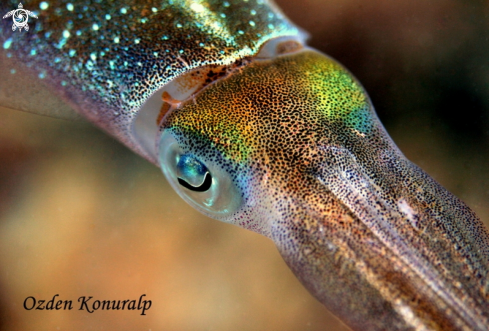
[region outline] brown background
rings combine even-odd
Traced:
[[[90,125],[1,109],[0,115],[0,330],[341,330],[346,329],[306,292],[283,263],[272,242],[256,234],[206,218],[189,207],[171,190],[160,171]],[[489,84],[488,1],[422,0],[316,0],[278,2],[292,20],[311,33],[311,44],[336,58],[350,69],[365,86],[390,134],[407,156],[471,206],[487,224],[489,220]],[[82,311],[25,311],[21,305],[27,296],[48,300],[58,293],[61,299],[76,301],[79,296],[92,296],[96,299],[138,299],[142,293],[154,302],[152,307],[144,317],[133,311],[97,311],[92,314]]]

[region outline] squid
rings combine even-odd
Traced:
[[[175,191],[189,204],[209,217],[259,233],[273,240],[286,263],[311,294],[354,330],[489,330],[489,233],[472,210],[404,156],[383,127],[366,92],[358,80],[339,62],[306,45],[307,34],[287,19],[277,6],[266,0],[228,0],[68,1],[29,1],[31,16],[26,23],[30,29],[13,31],[11,18],[1,20],[0,31],[1,70],[0,106],[63,117],[73,117],[72,109],[160,168]],[[49,103],[43,91],[46,87],[55,92],[68,106]],[[0,3],[0,13],[8,13],[20,5],[11,0]],[[31,96],[27,101],[16,98],[20,86]],[[21,73],[22,81],[9,78]]]

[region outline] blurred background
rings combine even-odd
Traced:
[[[337,330],[348,330],[307,293],[287,268],[270,240],[248,231],[204,217],[185,204],[171,189],[159,170],[89,124],[50,118],[0,108],[0,330]],[[277,2],[291,19],[310,33],[310,44],[337,59],[351,70],[366,87],[386,128],[405,155],[473,208],[485,223],[489,223],[489,2],[473,0],[369,0],[282,0]],[[48,300],[56,294],[63,300],[73,300],[75,308],[79,296],[93,296],[95,300],[137,299],[145,293],[153,305],[145,317],[134,311],[26,311],[22,304],[27,296]]]

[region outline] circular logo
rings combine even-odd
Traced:
[[[27,32],[29,30],[28,21],[29,16],[34,18],[38,18],[35,14],[27,10],[23,9],[23,5],[19,2],[18,8],[9,12],[5,15],[3,17],[4,19],[9,17],[12,16],[13,23],[12,28],[13,31],[19,29],[20,32],[23,28]]]

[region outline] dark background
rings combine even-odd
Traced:
[[[0,115],[0,325],[3,330],[339,330],[346,329],[306,292],[284,264],[271,241],[254,233],[206,218],[187,206],[169,187],[159,170],[87,123],[60,120],[2,109]],[[470,205],[487,224],[489,220],[489,66],[488,22],[489,6],[488,1],[422,0],[340,0],[320,1],[278,1],[285,13],[296,23],[311,33],[310,44],[337,59],[351,70],[366,87],[386,128],[404,153],[446,187]],[[26,311],[21,306],[27,296],[48,300],[59,293],[61,299],[75,301],[81,296],[92,296],[96,299],[138,299],[142,293],[154,302],[145,317],[135,312]]]

